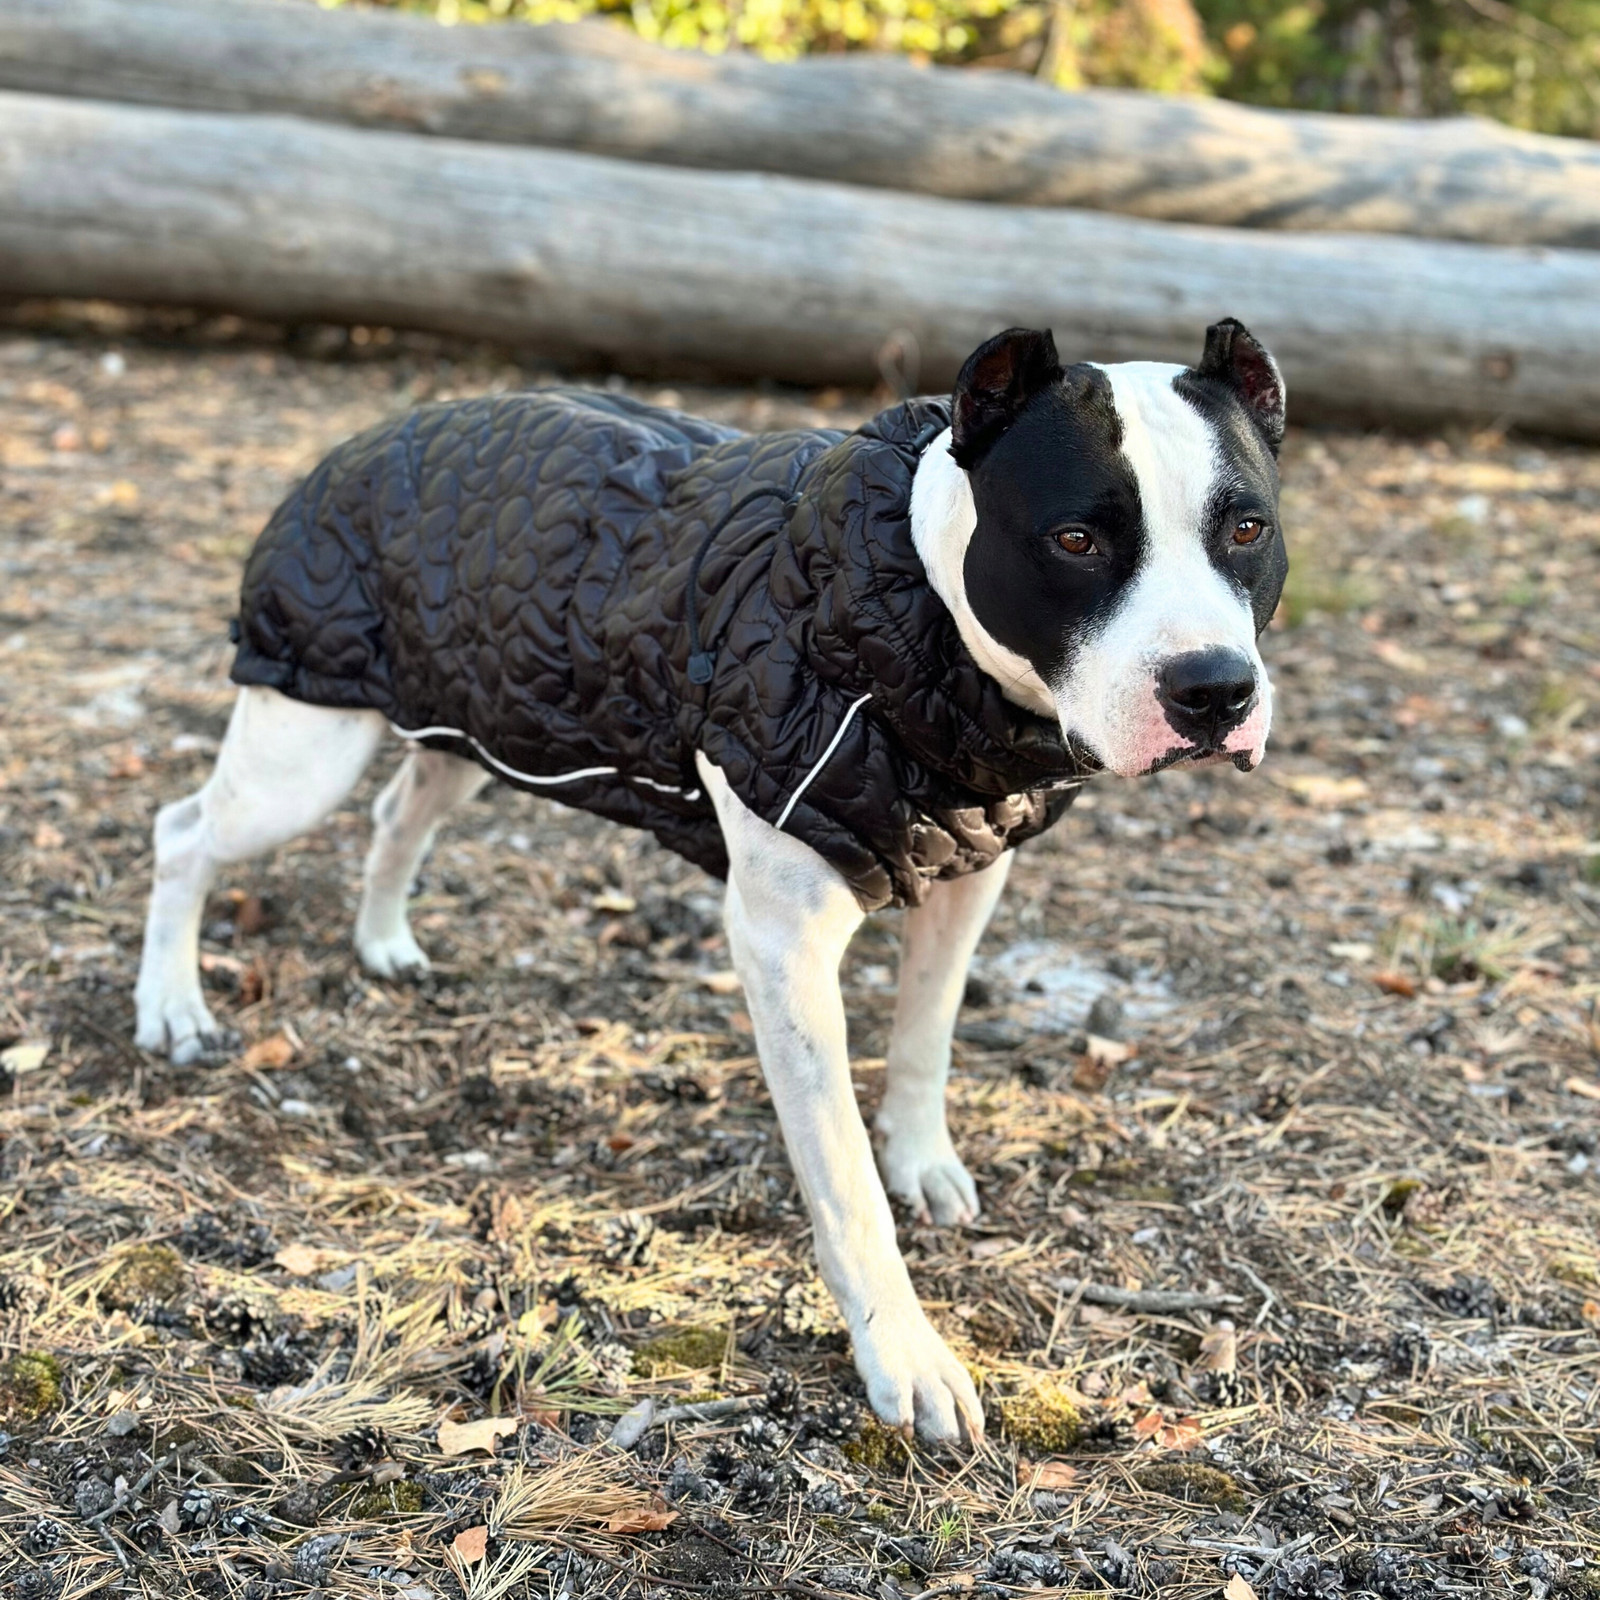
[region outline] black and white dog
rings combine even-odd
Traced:
[[[364,965],[384,976],[427,965],[406,923],[407,889],[441,818],[493,774],[646,827],[728,877],[726,924],[785,1141],[813,1220],[820,1268],[851,1331],[857,1364],[879,1416],[933,1438],[979,1435],[983,1417],[971,1379],[923,1313],[898,1250],[885,1188],[940,1225],[976,1218],[980,1200],[947,1132],[943,1096],[967,966],[1006,878],[1013,843],[1051,822],[1088,771],[1146,775],[1182,761],[1260,763],[1271,727],[1272,693],[1257,646],[1288,571],[1276,507],[1285,386],[1267,350],[1231,320],[1212,327],[1199,364],[1059,365],[1050,335],[1012,329],[973,353],[950,401],[913,402],[853,435],[744,436],[605,396],[537,395],[418,413],[331,456],[268,527],[247,575],[237,704],[213,775],[196,795],[162,809],[156,828],[156,874],[137,989],[138,1044],[188,1060],[222,1041],[198,984],[197,944],[204,899],[219,867],[272,849],[315,826],[348,794],[391,725],[419,742],[379,800],[354,939]],[[896,1015],[874,1151],[852,1095],[838,964],[868,908],[907,905]],[[886,643],[898,617],[913,631]]]

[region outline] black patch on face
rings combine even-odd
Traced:
[[[1140,495],[1133,470],[1121,453],[1122,429],[1108,376],[1096,366],[1067,367],[1060,380],[1032,398],[1008,428],[968,470],[978,519],[963,562],[966,593],[975,617],[996,641],[1025,658],[1048,682],[1058,679],[1088,625],[1109,611],[1144,557],[1145,541]],[[1056,531],[1077,528],[1092,534],[1094,554],[1071,555],[1057,542]]]

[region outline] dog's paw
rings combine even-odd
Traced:
[[[983,1411],[970,1375],[925,1317],[920,1307],[913,1304],[905,1313],[880,1313],[853,1332],[854,1357],[873,1409],[880,1419],[892,1427],[913,1430],[928,1442],[979,1441],[984,1433]]]
[[[430,969],[429,959],[414,938],[408,927],[402,926],[398,932],[383,936],[364,936],[358,932],[356,941],[359,958],[364,969],[374,976],[393,979],[418,978]]]
[[[139,1001],[135,1043],[139,1048],[167,1056],[175,1064],[181,1065],[204,1059],[224,1056],[236,1050],[241,1040],[236,1032],[217,1024],[199,994],[186,996],[162,997]]]
[[[975,1183],[957,1155],[942,1120],[935,1129],[919,1129],[897,1126],[880,1119],[878,1126],[878,1153],[880,1168],[889,1193],[911,1205],[918,1216],[945,1227],[976,1221],[981,1209]]]

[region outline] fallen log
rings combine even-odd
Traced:
[[[907,196],[793,179],[673,170],[588,156],[349,129],[294,119],[191,113],[0,93],[0,295],[80,297],[219,308],[274,319],[396,324],[485,337],[568,361],[638,372],[708,372],[809,383],[877,381],[886,344],[897,348],[911,384],[940,389],[981,339],[1005,324],[1050,325],[1068,357],[1192,359],[1205,323],[1234,313],[1269,341],[1284,366],[1297,418],[1333,415],[1391,422],[1496,421],[1600,438],[1600,276],[1593,255],[1342,235],[1274,235]]]
[[[201,109],[270,112],[494,142],[542,145],[686,167],[766,171],[967,199],[1096,209],[1163,220],[1287,230],[1387,232],[1494,243],[1600,248],[1600,145],[1521,133],[1480,119],[1403,120],[1263,111],[1221,101],[1115,91],[1059,92],[1016,74],[915,68],[900,60],[855,55],[777,65],[735,53],[716,58],[658,48],[617,27],[599,24],[441,28],[425,19],[387,12],[328,12],[282,0],[0,0],[0,88]]]

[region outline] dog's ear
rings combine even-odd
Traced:
[[[958,377],[953,396],[951,455],[962,468],[973,468],[1014,421],[1031,398],[1060,379],[1062,371],[1051,331],[1014,328],[990,338],[967,359]]]
[[[1268,350],[1237,319],[1227,318],[1207,328],[1204,352],[1196,371],[1199,377],[1219,380],[1233,390],[1257,424],[1275,456],[1284,438],[1286,422],[1286,389],[1279,367]]]

